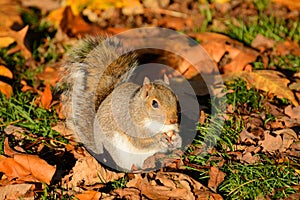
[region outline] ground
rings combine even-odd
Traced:
[[[268,0],[189,0],[139,1],[120,0],[83,1],[71,0],[21,1],[0,0],[0,92],[0,199],[159,199],[300,199],[300,193],[300,46],[300,28],[299,17],[300,5],[298,1]],[[199,118],[195,127],[197,134],[190,145],[174,157],[164,160],[165,167],[151,172],[134,174],[116,171],[99,164],[94,158],[87,153],[82,144],[76,142],[71,131],[65,127],[65,113],[62,109],[63,92],[67,87],[58,83],[64,74],[62,66],[70,49],[77,44],[78,40],[90,35],[99,34],[112,35],[142,27],[158,27],[167,28],[189,37],[202,46],[209,56],[209,65],[216,68],[223,83],[211,82],[202,87],[204,78],[212,74],[212,69],[188,62],[184,57],[176,57],[176,52],[162,51],[153,51],[152,57],[141,56],[141,63],[159,62],[177,70],[193,86],[199,102]],[[192,50],[189,55],[195,58],[207,58]],[[184,48],[181,43],[173,49]],[[171,79],[177,75],[167,72]],[[211,86],[215,88],[213,92],[208,90]],[[133,39],[131,45],[137,45]],[[154,158],[161,158],[159,154]]]

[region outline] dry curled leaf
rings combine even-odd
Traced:
[[[146,196],[147,198],[154,199],[198,199],[196,194],[201,192],[199,191],[207,191],[209,190],[200,183],[188,176],[184,174],[173,172],[159,172],[157,173],[150,173],[148,177],[143,178],[140,174],[136,174],[134,178],[127,183],[126,187],[136,188],[140,190],[142,195]]]
[[[70,173],[70,179],[72,180],[67,180],[66,183],[66,187],[69,188],[74,188],[84,182],[84,185],[89,186],[89,185],[93,185],[99,183],[105,183],[116,180],[124,176],[124,173],[117,173],[105,168],[99,164],[95,158],[88,154],[87,155],[78,159],[75,165],[72,170],[74,171],[71,175]],[[64,179],[69,179],[69,176]]]
[[[220,169],[214,166],[213,165],[210,169],[209,174],[210,180],[209,178],[208,186],[212,191],[216,192],[216,190],[220,183],[223,182],[226,175],[225,173],[220,170],[218,170]]]
[[[291,118],[292,118],[296,119],[300,121],[300,106],[293,107],[291,105],[287,106],[284,110],[284,113],[290,117]]]
[[[271,136],[270,131],[265,131],[264,135],[264,139],[263,141],[259,141],[258,144],[260,144],[263,148],[263,152],[268,152],[273,153],[281,148],[282,144],[282,138],[278,135],[272,135]]]
[[[11,37],[16,41],[18,46],[17,45],[16,49],[21,50],[23,54],[26,59],[31,58],[32,55],[30,51],[26,45],[25,44],[25,38],[29,28],[29,25],[26,26],[21,29],[22,30],[16,31],[12,30],[8,28],[2,28],[0,32],[0,37],[7,37],[7,36]],[[11,49],[10,51],[12,51]]]
[[[0,187],[0,199],[25,199],[27,200],[32,199],[32,200],[34,199],[34,195],[33,191],[35,187],[33,184],[15,184],[13,185],[8,185]],[[26,199],[25,197],[26,195]]]
[[[228,59],[222,66],[222,71],[225,73],[242,71],[246,68],[248,64],[256,60],[256,59],[259,54],[258,52],[250,48],[244,46],[243,44],[224,35],[215,33],[202,33],[198,34],[191,34],[190,36],[194,37],[200,40],[200,43],[216,63],[222,62],[222,61],[227,55]],[[248,68],[247,70],[252,70]]]

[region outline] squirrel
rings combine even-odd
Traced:
[[[65,93],[66,99],[62,102],[67,109],[66,118],[67,126],[71,128],[88,151],[99,161],[109,167],[120,170],[132,172],[143,168],[145,160],[156,153],[166,153],[181,147],[182,143],[182,139],[179,133],[179,105],[177,96],[172,90],[169,84],[169,80],[165,74],[163,80],[155,80],[151,82],[148,77],[145,77],[142,85],[129,81],[137,67],[138,69],[137,54],[125,48],[120,40],[114,37],[102,36],[90,36],[81,41],[81,45],[72,49],[64,66],[66,73],[61,81],[67,84],[68,89]]]

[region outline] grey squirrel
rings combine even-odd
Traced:
[[[145,77],[142,85],[128,81],[138,66],[136,54],[127,50],[118,39],[104,36],[94,36],[80,41],[83,43],[78,47],[73,49],[67,59],[65,65],[66,73],[62,81],[68,84],[69,90],[65,93],[67,98],[64,102],[65,107],[67,107],[67,123],[87,149],[98,161],[113,168],[128,171],[143,169],[144,161],[149,157],[159,152],[167,152],[181,147],[182,143],[182,139],[179,133],[179,127],[178,116],[179,110],[177,97],[170,87],[168,78],[165,75],[164,80],[157,80],[150,82],[149,78]]]

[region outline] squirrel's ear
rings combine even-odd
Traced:
[[[148,95],[148,93],[151,87],[150,81],[148,77],[145,77],[144,80],[142,90],[143,88],[142,95],[145,97],[149,96]]]
[[[145,77],[144,80],[143,85],[149,85],[150,83],[150,81],[148,77]]]
[[[170,82],[168,77],[165,73],[164,76],[164,82],[168,85],[170,85]]]

